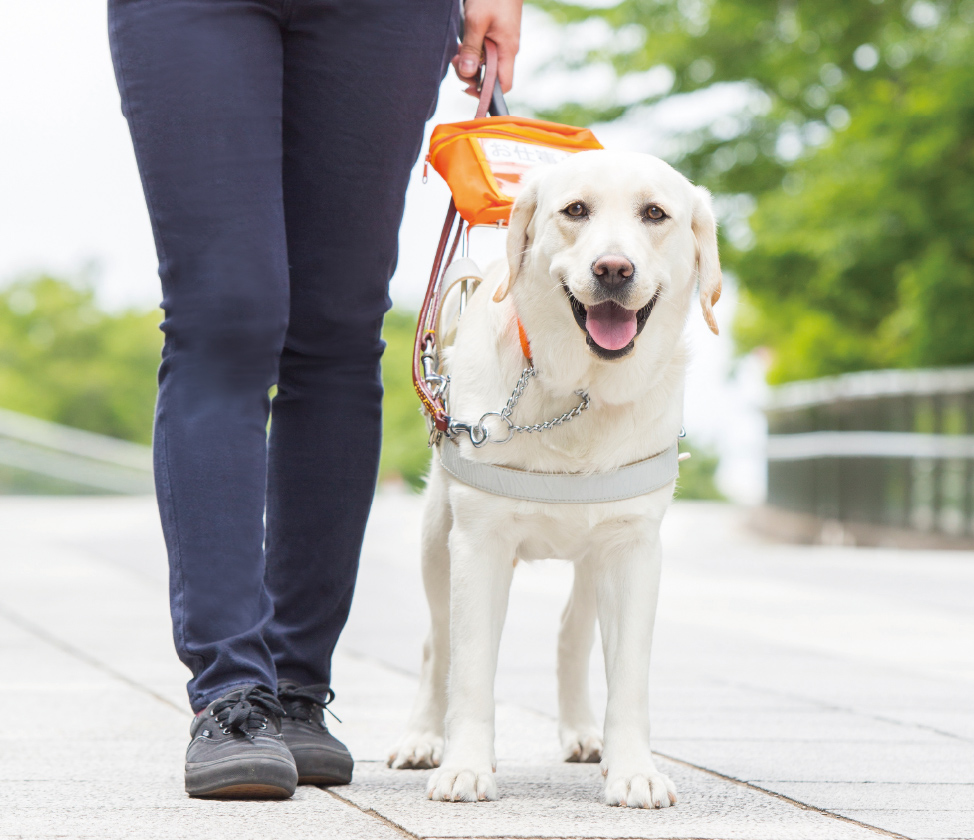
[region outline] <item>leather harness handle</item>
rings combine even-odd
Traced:
[[[443,266],[451,233],[458,216],[455,202],[451,199],[436,252],[429,282],[419,316],[414,343],[412,374],[414,387],[423,405],[430,415],[437,430],[444,432],[448,430],[450,419],[441,398],[434,396],[426,381],[423,366],[423,357],[428,341],[435,347],[435,315],[438,310]],[[489,113],[494,116],[506,116],[508,112],[503,96],[497,72],[497,47],[489,38],[484,40],[485,63],[476,118],[486,117]],[[447,259],[448,265],[456,250],[465,222],[460,218],[453,244]]]
[[[485,60],[483,77],[481,83],[480,97],[476,114],[476,118],[486,117],[491,109],[492,100],[495,92],[495,88],[500,86],[497,71],[497,49],[493,41],[485,38],[484,43]]]
[[[493,41],[486,38],[484,42],[485,56],[485,68],[481,90],[480,105],[477,113],[478,117],[489,115],[494,116],[508,116],[509,112],[504,97],[498,73],[497,60],[497,48]],[[484,109],[484,100],[489,91],[489,101],[486,109]]]

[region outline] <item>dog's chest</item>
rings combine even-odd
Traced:
[[[578,560],[598,554],[607,543],[641,542],[652,532],[658,530],[658,524],[668,500],[668,493],[659,491],[639,498],[595,505],[529,505],[540,509],[534,514],[526,512],[527,505],[520,504],[514,526],[519,538],[515,556],[522,560],[553,559]]]

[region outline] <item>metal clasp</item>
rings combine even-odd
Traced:
[[[444,396],[448,389],[450,382],[450,375],[444,376],[437,372],[437,360],[435,351],[432,341],[427,339],[421,359],[424,380],[433,388],[432,394],[433,398],[439,398]]]
[[[489,442],[500,444],[506,443],[512,439],[515,431],[513,421],[502,412],[492,411],[484,414],[476,424],[470,424],[450,418],[448,436],[453,438],[460,434],[466,434],[475,448],[480,448]],[[507,426],[507,435],[502,439],[492,438],[490,430],[487,424],[490,417],[498,417]]]

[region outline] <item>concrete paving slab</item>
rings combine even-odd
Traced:
[[[935,744],[941,736],[928,730],[912,727],[904,731],[904,725],[896,722],[865,718],[852,712],[819,708],[809,711],[804,709],[792,710],[750,709],[742,710],[728,709],[722,703],[706,712],[681,709],[657,703],[653,723],[653,736],[657,743],[672,740],[701,740],[748,741],[784,738],[792,741],[906,742]]]
[[[974,836],[974,816],[969,810],[961,811],[952,811],[898,810],[878,812],[867,810],[851,810],[843,813],[850,818],[869,822],[880,816],[888,830],[919,840],[971,840]]]
[[[189,717],[184,688],[187,673],[173,654],[167,611],[165,556],[152,499],[0,499],[4,554],[0,569],[0,665],[8,688],[45,711],[42,725],[0,733],[0,837],[100,837],[271,836],[403,837],[386,819],[432,837],[547,837],[831,838],[881,836],[887,830],[930,839],[963,836],[965,799],[974,785],[974,711],[969,700],[974,680],[974,634],[968,606],[974,599],[974,556],[771,546],[741,533],[733,508],[676,505],[667,517],[665,571],[651,685],[654,743],[658,751],[806,802],[812,810],[676,762],[666,762],[682,797],[677,808],[638,814],[601,805],[597,769],[560,763],[555,722],[554,657],[558,618],[571,583],[571,567],[554,561],[518,566],[497,678],[500,803],[470,806],[426,802],[423,772],[390,772],[381,765],[409,715],[427,620],[418,563],[418,500],[408,496],[379,496],[369,529],[352,617],[334,660],[336,711],[346,723],[331,725],[360,761],[353,784],[340,792],[349,802],[308,788],[292,803],[197,803],[184,796],[181,774]],[[604,677],[598,649],[591,663],[596,707],[604,702]],[[902,642],[918,627],[936,656],[926,661],[920,646]],[[903,807],[895,786],[908,790],[913,806]],[[869,825],[833,819],[830,808]]]
[[[291,800],[274,802],[244,801],[225,802],[190,799],[170,785],[172,796],[154,796],[152,787],[139,780],[130,785],[120,785],[106,791],[84,785],[64,786],[46,792],[35,785],[20,791],[20,802],[36,802],[37,806],[21,805],[5,806],[0,815],[0,837],[35,838],[96,838],[100,840],[184,840],[188,837],[222,840],[261,840],[286,837],[331,837],[343,840],[402,840],[402,833],[373,816],[366,814],[316,787],[301,787]]]
[[[911,707],[887,707],[881,704],[875,704],[874,713],[886,718],[907,721],[916,726],[939,732],[946,733],[969,742],[974,742],[974,704],[968,695],[966,702],[960,697],[952,698],[950,702],[944,702],[924,704],[915,704]]]
[[[974,780],[974,750],[971,745],[943,737],[940,744],[902,742],[894,743],[808,742],[784,740],[754,740],[742,742],[675,740],[657,743],[657,749],[697,765],[717,770],[738,779],[754,782],[763,786],[779,781],[840,782],[857,782],[968,783]]]
[[[974,784],[851,783],[827,782],[777,782],[776,789],[780,793],[803,803],[813,802],[826,809],[844,811],[851,809],[876,810],[906,808],[934,813],[940,807],[950,810],[974,811]]]
[[[860,840],[877,837],[873,831],[809,810],[801,810],[786,802],[663,759],[659,768],[673,778],[682,800],[674,807],[656,811],[609,808],[601,803],[602,778],[597,766],[564,764],[524,765],[498,763],[497,780],[501,799],[490,803],[449,803],[427,801],[424,788],[430,771],[395,771],[373,764],[358,767],[356,785],[334,790],[335,794],[364,808],[375,810],[417,837],[436,838],[505,836],[536,838],[698,838],[719,837],[728,840]]]

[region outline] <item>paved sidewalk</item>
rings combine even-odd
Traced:
[[[182,790],[182,759],[190,721],[183,688],[187,675],[171,650],[164,553],[152,500],[0,498],[4,551],[0,566],[0,667],[7,724],[0,735],[0,838],[349,838],[690,838],[732,840],[836,840],[893,836],[937,839],[974,837],[974,554],[792,547],[762,542],[743,531],[741,511],[717,505],[676,504],[664,524],[664,578],[654,656],[651,697],[654,746],[681,794],[678,806],[662,811],[630,811],[601,805],[598,767],[559,763],[555,722],[554,653],[558,616],[571,584],[571,567],[553,561],[518,566],[497,678],[499,802],[468,805],[428,802],[423,793],[427,771],[387,771],[382,760],[409,713],[427,618],[418,571],[418,499],[388,493],[377,497],[353,613],[335,661],[336,712],[346,723],[332,727],[358,758],[353,785],[327,790],[304,786],[288,803],[190,801]],[[604,704],[604,680],[597,654],[592,665],[598,704]]]

